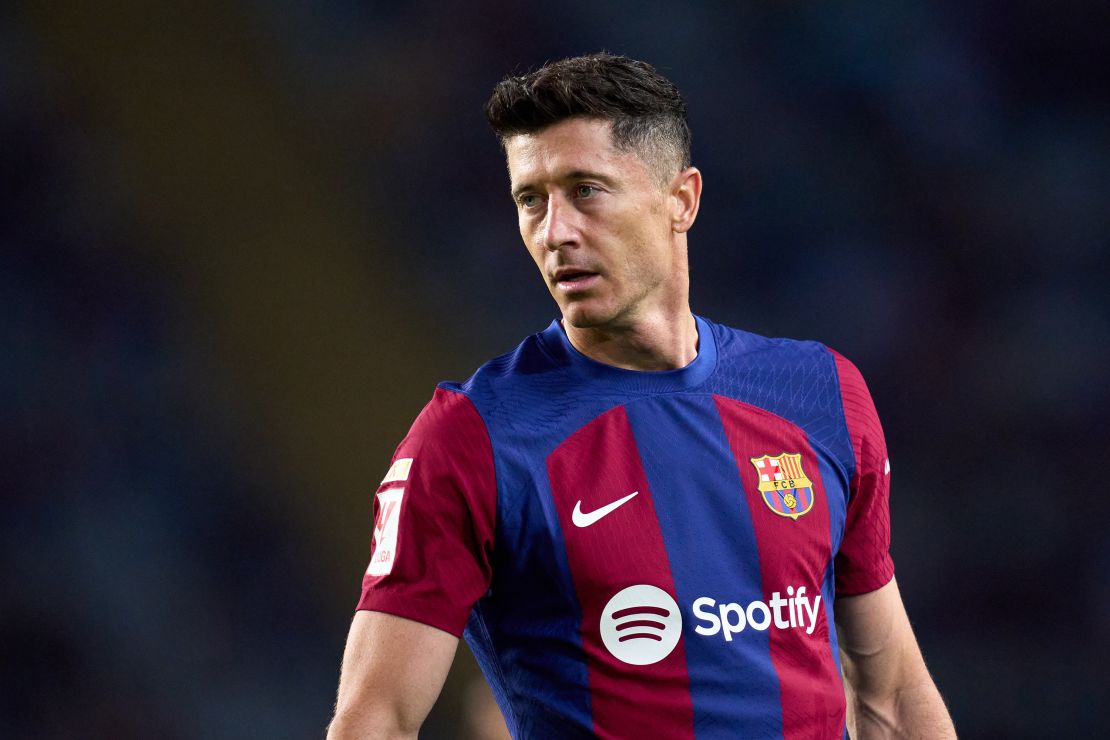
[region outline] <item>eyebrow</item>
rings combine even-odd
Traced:
[[[571,180],[576,180],[589,179],[596,180],[607,186],[611,187],[615,185],[615,181],[610,177],[601,173],[592,171],[579,169],[571,171],[555,179],[564,181]],[[515,200],[523,193],[535,187],[532,183],[524,183],[511,190],[511,197]]]

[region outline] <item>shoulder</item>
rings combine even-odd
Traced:
[[[837,379],[835,352],[820,341],[782,337],[770,337],[712,322],[707,322],[713,331],[718,350],[719,375],[726,384],[745,387],[753,391],[759,388],[777,394],[799,395],[804,389],[814,390],[819,388],[826,393],[834,389]]]
[[[869,395],[866,383],[858,367],[849,359],[833,348],[827,348],[828,352],[832,355],[835,365],[840,385],[843,393],[857,394],[864,393]]]
[[[834,352],[820,341],[778,337],[770,337],[707,320],[706,321],[713,331],[721,357],[726,360],[735,360],[741,358],[747,362],[764,361],[779,363],[800,363],[808,361],[830,362]]]
[[[544,332],[535,333],[523,339],[515,348],[484,363],[464,382],[446,382],[438,384],[440,389],[460,392],[472,397],[481,394],[483,390],[506,388],[521,384],[531,376],[551,371],[557,364],[550,347],[543,337],[552,330],[550,328]]]
[[[719,360],[713,392],[772,412],[804,429],[812,441],[823,445],[850,471],[854,457],[845,412],[844,387],[854,388],[863,383],[855,366],[820,341],[765,336],[718,324],[712,324],[718,347]]]
[[[764,367],[773,368],[777,367],[798,368],[808,365],[834,379],[843,392],[855,395],[867,392],[867,385],[858,367],[840,352],[817,340],[770,337],[708,321],[714,332],[721,356],[727,361],[740,361],[749,366],[765,363]]]
[[[473,441],[488,438],[484,423],[475,406],[465,393],[442,386],[436,388],[432,397],[417,416],[398,448],[397,454],[414,456],[422,450],[443,450],[459,446],[461,440]]]
[[[464,382],[442,382],[437,387],[437,393],[454,393],[465,397],[488,425],[497,426],[499,418],[509,412],[517,417],[521,411],[539,412],[547,402],[556,397],[570,385],[569,363],[549,337],[553,330],[549,327],[546,331],[529,335],[513,349],[484,363]]]
[[[450,498],[452,491],[459,491],[464,498],[479,497],[470,503],[473,509],[476,501],[484,501],[494,489],[494,466],[491,438],[475,406],[465,394],[437,387],[432,398],[416,418],[407,434],[395,451],[391,467],[382,485],[395,481],[407,481],[413,496],[437,501],[444,496]],[[488,502],[478,507],[484,511]]]
[[[857,464],[862,465],[866,464],[876,465],[879,458],[883,458],[883,466],[887,464],[883,429],[868,386],[856,365],[838,352],[830,349],[835,363],[839,385],[841,402],[845,423],[850,436]]]

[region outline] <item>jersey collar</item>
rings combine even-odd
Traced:
[[[573,347],[559,320],[554,320],[539,337],[551,356],[558,364],[567,366],[571,371],[590,381],[614,386],[626,391],[636,393],[650,393],[689,390],[701,384],[712,374],[717,362],[717,346],[711,323],[699,316],[695,315],[698,338],[698,351],[696,357],[683,368],[665,371],[639,371],[620,368],[596,361],[584,355]]]

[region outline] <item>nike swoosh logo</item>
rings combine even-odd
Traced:
[[[572,514],[572,520],[574,525],[581,528],[590,526],[609,514],[639,494],[635,491],[624,497],[591,512],[585,513],[581,510],[581,500],[577,501]]]

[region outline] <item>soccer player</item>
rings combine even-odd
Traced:
[[[848,725],[853,737],[954,737],[953,726],[920,654],[895,583],[889,548],[889,467],[882,431],[865,383],[852,363],[820,343],[767,338],[720,325],[690,312],[686,237],[698,213],[703,179],[692,163],[684,103],[674,85],[642,61],[600,54],[563,60],[498,84],[485,110],[506,154],[521,236],[562,316],[461,383],[442,383],[400,444],[376,495],[372,554],[344,657],[332,738],[414,738],[441,689],[460,637],[465,634],[515,738],[842,738]]]

